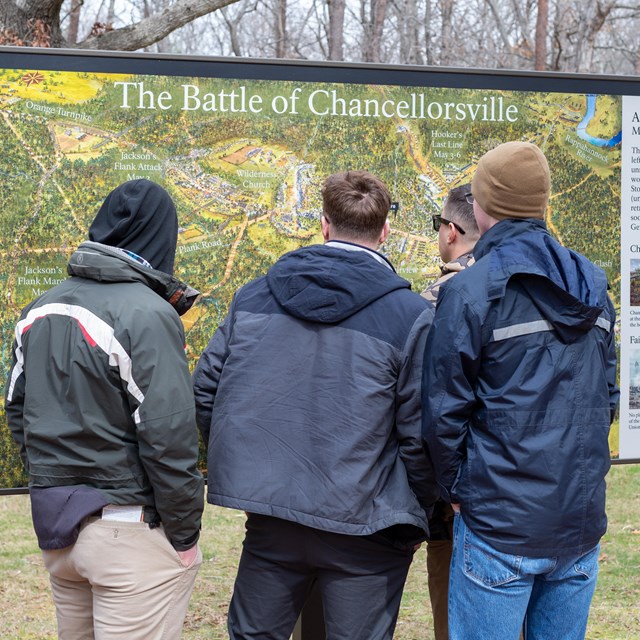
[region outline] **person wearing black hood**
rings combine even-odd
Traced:
[[[198,444],[193,395],[184,349],[184,332],[179,316],[190,308],[198,293],[172,276],[178,229],[176,209],[167,191],[149,180],[133,180],[120,185],[107,196],[89,230],[89,241],[82,243],[72,255],[67,268],[70,277],[33,301],[23,311],[16,327],[12,363],[5,390],[5,407],[10,429],[18,444],[29,476],[33,523],[49,574],[58,622],[58,637],[64,640],[117,636],[133,640],[178,639],[201,558],[197,543],[204,500],[204,481],[197,468]]]
[[[248,512],[246,535],[228,618],[228,629],[231,640],[258,638],[288,640],[311,588],[316,584],[323,600],[327,639],[380,640],[392,638],[403,589],[414,550],[428,535],[427,517],[438,494],[430,464],[421,444],[420,376],[426,336],[434,314],[432,305],[410,289],[410,284],[396,274],[390,262],[376,250],[389,234],[390,195],[384,183],[364,170],[331,175],[323,185],[322,233],[326,242],[287,253],[263,276],[242,287],[235,295],[226,318],[203,353],[194,372],[197,422],[208,447],[208,502]]]

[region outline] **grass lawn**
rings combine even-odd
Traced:
[[[592,606],[587,636],[588,640],[638,640],[640,636],[640,465],[621,465],[613,468],[608,479],[608,500],[609,530],[602,542],[599,582]],[[55,616],[48,589],[48,578],[42,564],[31,525],[28,496],[0,496],[0,639],[5,640],[55,640]],[[201,541],[204,559],[191,602],[183,636],[184,640],[224,640],[227,636],[225,628],[226,609],[231,593],[243,535],[244,514],[210,506],[206,508]],[[429,640],[433,638],[432,621],[427,590],[425,552],[423,548],[417,552],[405,590],[395,640]]]

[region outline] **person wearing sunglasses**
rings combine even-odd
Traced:
[[[442,215],[432,215],[433,228],[438,234],[438,248],[443,264],[441,268],[441,277],[421,292],[423,297],[435,304],[442,285],[450,278],[474,263],[472,251],[480,235],[473,213],[473,201],[471,193],[471,184],[467,183],[451,189],[445,200]],[[426,545],[429,594],[434,621],[434,630],[435,640],[448,640],[448,597],[449,569],[452,553],[453,523],[453,511],[450,505],[439,499],[434,508],[434,512],[430,520],[430,536]]]
[[[474,261],[472,251],[479,237],[479,231],[473,213],[473,198],[471,194],[471,185],[467,183],[451,189],[445,200],[442,215],[432,215],[433,227],[434,231],[438,233],[438,248],[443,264],[440,268],[442,275],[438,280],[430,285],[422,292],[422,296],[435,304],[441,287],[449,278],[471,265]]]

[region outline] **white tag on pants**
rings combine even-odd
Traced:
[[[107,505],[102,510],[102,520],[125,522],[143,522],[143,507],[139,505]]]

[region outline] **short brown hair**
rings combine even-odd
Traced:
[[[473,205],[467,201],[467,196],[471,195],[471,183],[466,183],[450,190],[445,199],[443,209],[443,217],[458,224],[464,229],[467,236],[467,240],[476,240],[481,236],[473,212]]]
[[[326,179],[322,188],[323,208],[323,214],[333,227],[337,234],[348,238],[377,241],[387,219],[391,204],[391,196],[385,184],[375,176],[365,171],[348,171],[333,174]]]

